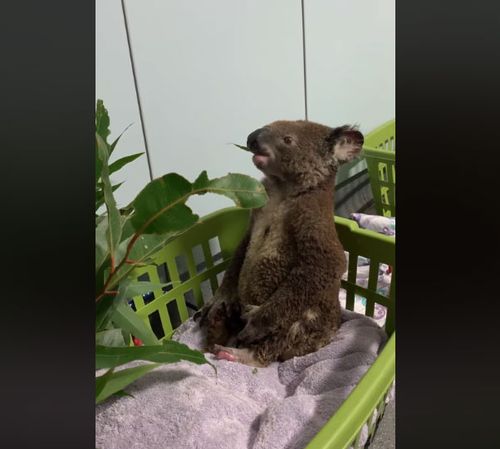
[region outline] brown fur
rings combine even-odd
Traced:
[[[235,336],[238,348],[245,348],[243,363],[252,364],[250,353],[255,363],[263,365],[316,351],[329,342],[340,324],[340,306],[338,298],[340,279],[347,266],[342,246],[337,236],[333,219],[333,195],[336,170],[341,163],[352,160],[360,151],[363,141],[361,133],[348,125],[334,129],[311,122],[300,121],[292,122],[279,120],[250,135],[248,145],[256,155],[263,156],[254,162],[266,175],[263,181],[269,196],[269,201],[264,207],[253,211],[249,230],[239,247],[216,295],[198,315],[202,318],[200,325],[207,326],[207,339],[209,348],[219,345],[228,345]]]

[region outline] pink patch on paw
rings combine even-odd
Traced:
[[[216,354],[216,358],[220,360],[225,360],[233,362],[237,360],[235,356],[227,351],[221,350]]]

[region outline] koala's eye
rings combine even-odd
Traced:
[[[283,139],[286,144],[288,145],[292,144],[293,140],[290,136],[285,136]]]

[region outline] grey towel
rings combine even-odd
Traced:
[[[347,397],[376,358],[387,338],[385,332],[371,319],[349,311],[343,311],[343,323],[331,343],[315,353],[257,369],[233,362],[215,360],[210,353],[206,357],[217,366],[217,377],[210,366],[181,362],[160,367],[132,384],[127,391],[135,397],[114,398],[96,407],[96,448],[104,449],[300,449],[305,447]],[[199,350],[203,345],[203,335],[197,324],[189,320],[179,327],[175,339]],[[133,366],[143,362],[134,362],[126,366]]]

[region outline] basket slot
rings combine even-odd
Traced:
[[[389,291],[389,295],[387,299],[388,306],[387,311],[387,315],[385,324],[385,328],[386,332],[390,335],[394,331],[395,327],[395,283],[396,269],[397,268],[393,267],[391,277],[391,283]]]
[[[193,259],[195,265],[196,273],[200,273],[206,270],[207,268],[207,263],[205,257],[205,255],[203,249],[202,244],[198,244],[192,248]]]
[[[389,187],[382,186],[380,190],[381,190],[381,196],[382,204],[386,206],[388,206],[390,205],[389,198]]]
[[[219,286],[221,285],[224,277],[225,271],[220,271],[222,272],[217,273],[216,277],[218,285]]]
[[[377,291],[377,287],[379,274],[379,263],[372,260],[370,266],[369,272],[368,289],[373,292]],[[367,296],[367,301],[365,314],[368,316],[373,318],[374,316],[375,301],[371,298]]]
[[[354,448],[352,449],[362,449],[361,439],[362,433],[362,431],[359,431],[355,439],[352,447]]]
[[[134,303],[137,310],[143,307],[147,304],[153,301],[163,293],[161,289],[157,290],[144,293],[142,296],[138,296],[134,298]],[[143,282],[147,282],[160,283],[160,280],[154,266],[150,266],[145,269],[145,272],[137,277],[138,281]]]
[[[378,165],[378,167],[379,181],[386,182],[388,182],[388,178],[387,163],[383,162],[379,162]]]
[[[207,301],[213,297],[213,291],[211,281],[210,279],[203,280],[205,281],[200,282],[200,288],[202,299],[202,303],[206,303]]]
[[[382,320],[381,325],[383,326],[385,325],[385,321],[387,314],[387,307],[377,302],[374,302],[374,314],[373,318],[378,321]]]
[[[164,338],[165,334],[165,323],[162,322],[161,316],[159,310],[157,310],[152,313],[148,315],[148,318],[150,326],[152,330],[158,339]]]
[[[183,316],[182,309],[181,312],[181,316],[183,319],[187,319],[187,316],[192,316],[198,308],[193,290],[194,289],[189,289],[188,291],[184,292],[183,297],[186,310],[186,315]]]
[[[219,239],[218,235],[208,240],[209,252],[211,254],[213,263],[215,265],[223,261],[223,256]]]
[[[356,283],[357,267],[357,263],[358,255],[350,253],[349,252],[348,274],[347,279],[347,283],[344,283],[343,287],[346,289],[346,309],[350,310],[354,310],[355,295],[355,291],[354,286]]]
[[[175,262],[177,270],[178,276],[180,282],[184,282],[188,280],[191,276],[190,275],[187,257],[183,254],[182,254],[175,256]]]
[[[135,308],[135,310],[139,310],[145,306],[145,301],[143,296],[137,296],[133,298],[133,308]],[[148,273],[144,273],[137,277],[138,282],[139,281],[144,282],[149,282],[150,280],[149,275]]]
[[[166,303],[166,306],[169,319],[172,328],[175,329],[181,324],[183,320],[182,320],[177,300],[175,299],[174,299]]]
[[[172,290],[173,287],[172,282],[168,268],[166,262],[163,263],[157,266],[157,267],[158,276],[160,283],[164,283],[169,284],[162,288],[162,289],[164,293],[168,292],[168,291]]]

